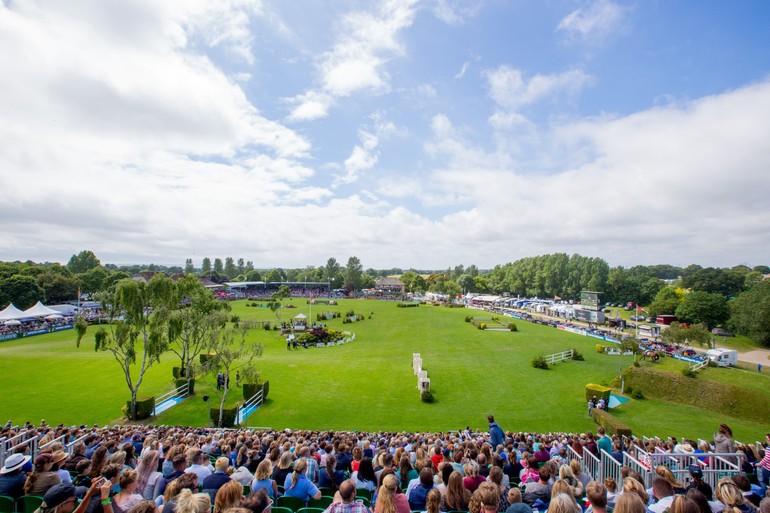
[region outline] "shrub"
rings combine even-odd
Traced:
[[[237,323],[240,321],[240,317],[237,315],[232,315],[230,321],[233,323]]]
[[[266,321],[263,325],[263,329],[266,331],[271,329],[270,323]]]
[[[465,322],[470,323],[472,319],[472,316],[465,316]]]
[[[682,369],[681,374],[686,377],[691,378],[695,378],[697,377],[697,373],[689,366]]]
[[[612,388],[596,384],[587,384],[585,390],[585,394],[586,400],[590,400],[594,396],[598,398],[603,398],[608,403]]]
[[[633,399],[642,400],[644,399],[644,395],[641,389],[633,389],[633,390],[630,394]]]
[[[609,413],[603,410],[597,408],[591,409],[591,416],[596,423],[605,428],[608,434],[612,434],[620,436],[625,436],[629,437],[633,434],[631,428]]]
[[[519,331],[515,322],[511,322],[509,323],[508,324],[508,329],[513,332]]]
[[[575,348],[573,349],[572,360],[579,361],[584,361],[584,357],[583,357],[582,353],[579,352],[577,348]]]
[[[484,322],[483,322],[479,324],[478,329],[483,330],[485,330],[487,326],[488,325]]]
[[[175,387],[177,388],[184,385],[188,382],[186,378],[175,379]],[[191,379],[187,395],[189,396],[194,394],[195,383],[195,379]]]
[[[597,344],[596,343],[595,348],[598,353],[604,353],[605,347],[605,346],[601,344]]]
[[[136,418],[131,418],[131,401],[128,400],[122,410],[123,414],[130,420],[141,420],[150,418],[155,407],[155,399],[153,395],[152,397],[141,398],[137,397],[136,406]]]
[[[222,427],[234,427],[236,419],[238,409],[242,403],[242,402],[231,408],[226,408],[223,410]],[[210,412],[210,418],[213,424],[216,426],[219,420],[219,408],[212,408]]]
[[[430,390],[423,390],[420,394],[421,402],[432,403],[434,400],[433,396]]]
[[[267,399],[269,391],[269,381],[265,381],[263,385],[263,401]]]
[[[532,366],[535,368],[545,369],[549,369],[549,366],[544,356],[545,355],[539,355],[532,359]]]

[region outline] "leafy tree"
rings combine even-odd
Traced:
[[[413,287],[413,283],[414,279],[418,276],[415,272],[411,271],[407,271],[402,273],[400,277],[401,280],[404,284],[406,292],[412,292],[414,291]]]
[[[71,300],[76,299],[78,291],[78,283],[76,278],[56,272],[46,272],[36,277],[37,284],[44,290],[45,300],[48,303],[60,303]]]
[[[247,261],[245,267],[245,271],[252,271],[254,270],[254,266],[253,261]]]
[[[184,273],[187,274],[191,274],[195,271],[193,262],[192,258],[187,258],[185,262]]]
[[[149,283],[127,279],[118,282],[114,290],[105,292],[101,296],[102,308],[108,315],[108,327],[100,326],[95,335],[95,351],[109,351],[120,366],[131,395],[131,407],[128,413],[131,420],[136,419],[136,404],[137,394],[147,370],[154,364],[159,362],[161,356],[168,348],[168,315],[171,307],[176,306],[173,282],[166,276],[160,274],[154,276]],[[77,342],[78,347],[85,331],[78,333]],[[132,370],[141,354],[141,360],[137,369]]]
[[[91,250],[83,250],[78,254],[71,257],[67,265],[71,272],[77,274],[83,273],[93,268],[100,266],[101,264],[99,260]]]
[[[375,277],[368,273],[364,273],[361,277],[360,285],[362,289],[371,289],[376,286],[376,282]]]
[[[761,274],[770,274],[770,266],[764,265],[760,265],[752,267],[752,271],[758,272]]]
[[[682,290],[671,286],[665,286],[656,294],[655,298],[649,308],[651,316],[664,315],[673,315],[684,297]]]
[[[213,266],[213,271],[219,275],[222,275],[224,272],[224,267],[221,258],[215,258]]]
[[[245,271],[245,263],[243,258],[239,258],[237,261],[237,273],[242,275]]]
[[[687,294],[677,308],[675,314],[680,321],[690,324],[696,324],[701,323],[711,328],[724,323],[728,320],[730,313],[726,298],[720,294],[701,291],[695,291]]]
[[[218,426],[222,427],[224,408],[228,393],[232,389],[231,382],[236,373],[240,373],[244,382],[252,381],[257,374],[254,364],[255,360],[261,357],[263,353],[263,346],[257,343],[249,344],[246,340],[246,330],[234,327],[220,331],[219,335],[208,347],[209,352],[215,355],[207,363],[204,368],[215,376],[214,371],[221,369],[224,377],[224,387],[214,389],[220,398]]]
[[[124,279],[130,278],[129,274],[125,272],[121,271],[115,271],[108,276],[104,279],[102,285],[102,290],[113,290],[118,282]]]
[[[169,327],[168,336],[171,350],[179,357],[183,376],[188,377],[188,383],[195,378],[195,361],[204,349],[214,343],[225,327],[227,319],[225,312],[229,310],[229,304],[215,299],[210,291],[203,286],[195,276],[188,274],[174,283],[175,304],[180,304],[184,301],[186,306],[172,310],[169,315]]]
[[[250,270],[245,273],[245,281],[262,281],[262,277],[261,273],[257,270]]]
[[[361,280],[363,272],[363,266],[359,258],[355,256],[350,256],[345,269],[345,283],[344,288],[349,291],[359,290],[361,287]]]
[[[763,344],[770,345],[770,280],[764,280],[754,285],[751,289],[740,294],[730,302],[731,317],[730,324],[739,334],[746,335]]]
[[[335,258],[329,258],[324,268],[324,275],[327,280],[332,281],[337,275],[340,271],[340,266],[338,262],[337,262]]]
[[[0,304],[5,305],[12,303],[20,309],[24,310],[34,305],[35,303],[44,299],[44,291],[38,284],[35,277],[21,274],[16,274],[4,279],[0,279]]]
[[[458,284],[461,288],[463,293],[476,292],[475,281],[473,277],[468,274],[461,274],[457,279]]]
[[[707,328],[701,324],[684,327],[678,322],[674,322],[660,334],[663,341],[672,344],[681,345],[687,343],[696,343],[702,346],[709,343],[711,335]]]
[[[271,294],[271,300],[268,305],[271,310],[277,318],[279,325],[281,322],[281,316],[282,300],[290,296],[290,288],[286,285],[281,285],[277,291]]]
[[[234,259],[230,257],[225,258],[224,273],[227,277],[231,279],[236,276],[237,270]]]
[[[211,273],[212,271],[212,265],[211,261],[209,257],[204,257],[202,261],[201,270],[200,274],[203,275],[207,275]]]
[[[103,290],[104,282],[110,273],[104,267],[98,266],[78,275],[78,279],[80,283],[82,293],[91,294]]]
[[[720,294],[726,297],[732,297],[739,293],[743,287],[745,276],[744,270],[748,271],[748,268],[739,268],[734,270],[708,267],[696,270],[682,278],[682,287],[698,291]]]
[[[273,269],[267,273],[265,277],[265,281],[268,282],[279,282],[283,281],[283,276],[280,270],[278,269]]]

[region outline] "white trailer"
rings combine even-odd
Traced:
[[[707,357],[719,366],[736,366],[738,359],[738,354],[736,350],[718,348],[716,349],[707,350]]]

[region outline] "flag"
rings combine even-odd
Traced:
[[[641,312],[640,313],[642,312],[642,307],[638,305],[637,306],[637,312]]]

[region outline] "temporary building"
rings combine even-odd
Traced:
[[[0,321],[10,320],[25,317],[24,313],[16,307],[11,303],[4,309],[0,313]]]
[[[45,317],[51,315],[59,314],[59,312],[47,307],[38,301],[35,305],[22,313],[22,317]]]

